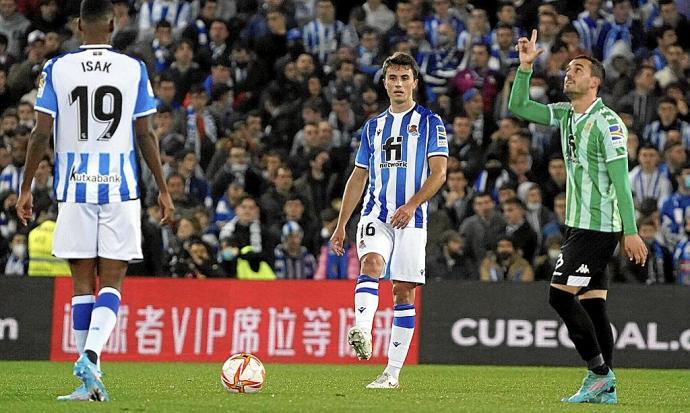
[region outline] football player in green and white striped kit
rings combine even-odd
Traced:
[[[607,286],[605,268],[623,233],[623,247],[630,259],[643,266],[648,253],[644,243],[637,234],[633,201],[628,179],[627,150],[627,129],[617,114],[603,104],[597,93],[604,80],[604,69],[600,62],[588,56],[579,56],[570,61],[566,69],[563,89],[570,101],[544,105],[529,99],[529,85],[533,61],[544,51],[536,47],[537,33],[534,29],[531,39],[519,38],[517,47],[520,63],[512,88],[509,104],[512,113],[526,120],[559,128],[567,173],[566,198],[566,233],[551,281],[549,302],[566,324],[572,341],[581,357],[587,362],[588,372],[578,392],[562,401],[573,403],[602,403],[613,404],[617,402],[616,380],[611,367],[612,363],[613,337],[606,308]]]

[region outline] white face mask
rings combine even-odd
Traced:
[[[548,251],[548,255],[551,260],[554,260],[558,258],[561,252],[560,253],[560,249],[549,249]]]
[[[535,99],[539,99],[543,98],[546,94],[546,90],[545,87],[539,86],[530,86],[529,90],[529,94],[531,98]]]
[[[22,244],[17,244],[12,246],[12,253],[19,258],[24,258],[26,254],[26,245]]]
[[[527,203],[526,206],[529,211],[538,211],[541,205],[540,203]]]

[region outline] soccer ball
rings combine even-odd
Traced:
[[[265,378],[265,370],[261,361],[254,355],[247,353],[240,353],[230,356],[223,365],[220,377],[222,385],[231,393],[253,393],[258,392],[262,388]]]

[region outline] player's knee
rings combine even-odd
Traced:
[[[572,293],[559,289],[555,287],[551,286],[549,290],[549,303],[557,312],[563,308],[568,306],[574,301],[575,297]]]
[[[361,273],[365,275],[371,276],[377,278],[382,274],[384,268],[385,262],[381,256],[377,254],[370,253],[365,255],[362,259],[361,266]]]

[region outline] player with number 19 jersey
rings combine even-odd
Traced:
[[[428,162],[428,158],[435,156],[448,156],[448,145],[445,127],[440,117],[422,106],[415,104],[409,111],[402,113],[393,113],[389,110],[368,121],[364,126],[361,133],[361,142],[355,160],[355,166],[369,170],[369,181],[361,213],[362,217],[373,217],[384,223],[388,223],[396,210],[407,202],[421,187],[430,173]],[[408,223],[408,227],[426,229],[428,217],[428,202],[424,202],[416,210],[414,216]]]
[[[55,153],[53,189],[58,202],[100,204],[117,203],[137,199],[140,195],[137,179],[138,164],[135,149],[134,119],[156,112],[154,97],[145,66],[142,62],[114,51],[107,45],[85,45],[76,51],[52,59],[46,63],[41,76],[35,109],[51,115],[54,119],[54,139]]]

